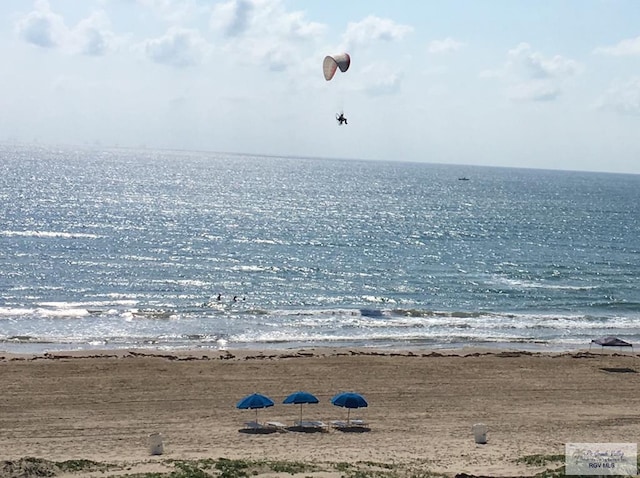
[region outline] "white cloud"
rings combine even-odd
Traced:
[[[51,11],[49,4],[46,0],[39,0],[35,6],[35,10],[31,12],[19,19],[16,25],[16,31],[23,40],[34,45],[45,48],[53,48],[62,44],[68,34],[68,30],[64,22],[63,17]]]
[[[622,40],[617,44],[613,46],[603,47],[599,47],[594,50],[595,54],[596,53],[615,56],[625,56],[640,55],[640,36],[635,38]]]
[[[540,80],[530,80],[532,81],[523,82],[512,85],[507,88],[507,97],[512,100],[517,101],[553,101],[560,95],[561,91],[559,87],[551,82]]]
[[[544,57],[541,53],[533,51],[530,45],[526,43],[522,43],[508,52],[508,63],[512,69],[520,69],[525,77],[534,78],[560,78],[572,76],[578,72],[580,68],[579,64],[573,60],[567,59],[559,55],[549,58]]]
[[[428,51],[435,54],[442,53],[448,53],[457,51],[461,49],[465,44],[448,37],[442,40],[435,40],[430,42],[428,46]]]
[[[363,89],[366,94],[370,96],[384,96],[396,94],[400,92],[402,81],[402,74],[396,71],[390,66],[382,64],[373,64],[362,69],[363,76],[367,79]]]
[[[396,94],[400,91],[401,87],[402,78],[401,74],[396,73],[392,73],[384,77],[380,78],[367,85],[365,92],[371,96],[377,96],[392,95]]]
[[[606,111],[611,111],[625,115],[631,115],[636,116],[640,115],[640,77],[635,77],[623,82],[618,82],[614,84],[600,97],[596,103],[596,108]]]
[[[287,11],[281,0],[229,0],[214,7],[211,18],[211,25],[214,30],[220,31],[227,36],[234,37],[244,35],[249,35],[255,37],[283,39],[291,40],[300,39],[313,39],[324,32],[325,26],[319,23],[306,20],[304,12],[298,11]]]
[[[306,44],[319,38],[325,32],[325,25],[307,20],[304,13],[300,11],[287,11],[281,0],[229,0],[215,6],[212,12],[210,25],[214,31],[221,33],[227,41],[226,46],[227,50],[238,54],[238,58],[260,64],[273,71],[281,71],[287,69]]]
[[[524,101],[548,101],[556,99],[562,94],[562,88],[568,79],[580,73],[582,68],[578,62],[558,55],[551,57],[546,57],[539,52],[533,50],[529,44],[521,43],[515,48],[508,51],[506,61],[500,69],[483,71],[481,77],[499,79],[507,84],[507,95],[510,99]]]
[[[109,20],[105,12],[95,12],[78,22],[76,26],[72,28],[67,27],[62,16],[52,11],[47,0],[38,0],[35,5],[35,9],[18,20],[16,24],[16,32],[26,42],[42,48],[58,48],[70,53],[78,53],[95,56],[102,55],[113,49],[119,40],[110,30]]]
[[[109,19],[103,12],[97,12],[80,21],[71,36],[75,38],[75,43],[81,53],[94,56],[99,56],[108,52],[114,48],[117,41],[116,36],[109,30]]]
[[[139,4],[148,9],[154,12],[165,21],[175,25],[180,24],[186,24],[189,20],[201,15],[208,10],[205,6],[199,4],[198,0],[134,0]]]
[[[191,30],[174,27],[171,27],[164,36],[158,38],[147,40],[142,44],[143,49],[148,58],[158,63],[165,64],[180,68],[195,65],[200,63],[206,52],[207,45],[198,32]]]
[[[313,39],[322,34],[325,30],[325,26],[319,23],[306,21],[303,13],[299,11],[288,13],[280,17],[279,25],[275,28],[281,28],[287,38],[296,39]]]
[[[368,44],[373,41],[395,41],[400,40],[413,31],[411,26],[399,24],[389,19],[385,19],[371,15],[358,22],[350,22],[344,35],[344,40],[349,50],[356,46]]]
[[[250,25],[252,11],[254,7],[254,3],[249,0],[232,0],[227,2],[215,5],[212,13],[211,24],[214,29],[222,31],[226,36],[233,37],[241,35],[247,31]]]

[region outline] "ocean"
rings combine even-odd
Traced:
[[[0,351],[14,353],[141,348],[157,350],[202,349],[281,349],[322,346],[397,349],[445,349],[473,346],[555,351],[589,347],[593,338],[612,335],[637,344],[640,340],[640,175],[517,169],[401,162],[399,157],[387,162],[168,151],[82,148],[0,144]]]

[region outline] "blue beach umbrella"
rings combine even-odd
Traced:
[[[256,424],[258,421],[258,409],[263,408],[267,408],[273,406],[274,404],[273,400],[266,396],[258,393],[254,393],[245,397],[238,402],[236,406],[239,409],[256,409]]]
[[[291,394],[282,402],[285,404],[300,404],[300,422],[302,422],[302,404],[317,404],[320,400],[312,394],[308,392],[303,391],[299,391]]]
[[[336,395],[331,399],[331,403],[336,406],[347,408],[348,414],[347,423],[349,422],[350,410],[351,409],[367,407],[368,404],[365,398],[361,395],[357,393],[353,392],[344,392]]]

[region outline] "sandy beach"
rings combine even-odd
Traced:
[[[531,476],[541,469],[516,461],[524,456],[563,454],[566,442],[637,442],[640,435],[640,363],[638,354],[602,354],[600,350],[549,354],[476,350],[452,352],[408,351],[397,352],[350,349],[299,349],[284,351],[245,351],[175,352],[127,351],[95,353],[56,353],[34,356],[0,354],[0,462],[31,456],[55,461],[85,459],[103,462],[128,463],[135,469],[149,469],[167,459],[233,458],[321,462],[369,462],[395,464],[403,468],[449,474],[465,473],[488,476]],[[325,421],[346,419],[347,410],[330,404],[330,398],[340,391],[355,391],[365,395],[370,407],[351,411],[351,416],[366,420],[370,430],[359,433],[347,433],[332,429],[326,433],[287,432],[266,434],[242,433],[243,423],[255,419],[255,410],[238,410],[235,405],[243,396],[256,392],[270,396],[277,405],[258,411],[259,421],[277,421],[289,425],[299,418],[300,406],[281,404],[286,395],[298,390],[307,390],[321,399],[319,404],[302,406],[303,419]],[[162,433],[165,454],[151,457],[147,440],[151,433]],[[487,444],[475,444],[471,425],[482,422],[488,426]]]

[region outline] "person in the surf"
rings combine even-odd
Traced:
[[[347,119],[344,115],[342,111],[341,113],[337,114],[336,115],[336,120],[338,121],[339,125],[346,124],[348,124]]]

